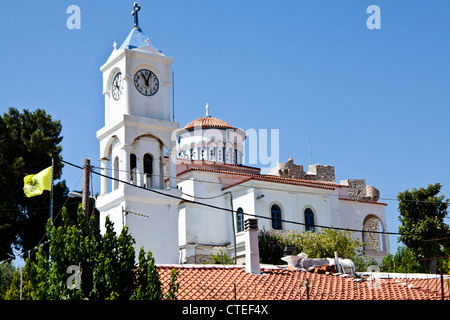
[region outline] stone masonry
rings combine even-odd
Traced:
[[[308,166],[308,172],[304,172],[302,165],[294,164],[293,158],[291,156],[286,163],[278,163],[277,166],[271,169],[270,174],[282,177],[294,178],[299,179],[317,181],[335,182],[335,170],[333,166],[316,164]]]
[[[349,179],[345,180],[340,180],[340,184],[349,186],[349,195],[351,199],[356,199],[361,200],[372,201],[376,202],[379,200],[380,194],[379,190],[372,186],[366,184],[365,179]]]
[[[363,229],[367,231],[376,231],[374,232],[364,232],[363,234],[363,238],[364,248],[367,252],[367,250],[380,251],[381,249],[380,235],[378,233],[374,233],[379,231],[379,220],[375,217],[369,217],[364,223]]]

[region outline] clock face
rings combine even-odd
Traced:
[[[155,94],[158,90],[159,88],[159,81],[155,74],[151,71],[146,69],[142,69],[138,71],[137,71],[134,77],[134,83],[137,90],[142,94],[146,96],[151,96]]]
[[[116,100],[118,100],[121,96],[123,87],[122,80],[122,76],[120,72],[115,75],[115,76],[112,83],[112,90],[111,88],[113,98]]]

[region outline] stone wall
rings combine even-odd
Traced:
[[[335,182],[335,170],[333,166],[316,164],[317,165],[308,165],[308,172],[304,172],[303,166],[295,164],[291,156],[286,163],[278,163],[277,166],[271,169],[270,174],[282,177],[301,179],[305,180]]]
[[[306,174],[306,178],[309,180],[322,181],[335,182],[335,170],[333,166],[316,164],[317,165],[309,165],[308,170]]]
[[[376,202],[379,200],[380,194],[379,190],[372,186],[366,184],[365,179],[349,179],[345,180],[341,180],[340,183],[343,185],[349,185],[349,195],[351,199],[356,199],[361,200],[372,201]]]
[[[380,235],[379,233],[369,232],[364,232],[363,235],[364,249],[366,250],[381,251]],[[369,218],[365,220],[363,228],[363,230],[379,232],[379,220],[375,217],[369,217]]]

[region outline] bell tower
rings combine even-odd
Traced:
[[[146,252],[151,250],[157,263],[178,263],[178,206],[179,200],[170,196],[182,196],[176,185],[176,159],[174,131],[179,128],[179,124],[170,120],[170,109],[171,65],[174,59],[165,55],[153,46],[149,38],[144,34],[139,26],[138,14],[141,8],[134,2],[132,14],[134,18],[134,26],[123,43],[119,47],[114,42],[114,48],[106,63],[99,69],[103,74],[103,93],[105,97],[105,114],[104,127],[96,133],[100,143],[100,157],[102,174],[111,178],[101,177],[101,194],[96,202],[100,213],[100,224],[103,228],[106,216],[109,215],[119,233],[125,224],[136,241],[136,253],[143,245]],[[169,176],[165,176],[165,165],[169,166]]]

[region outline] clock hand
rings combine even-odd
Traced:
[[[148,77],[149,78],[146,78],[144,73],[141,73],[141,74],[143,77],[145,81],[146,86],[150,86],[149,85],[150,73]]]

